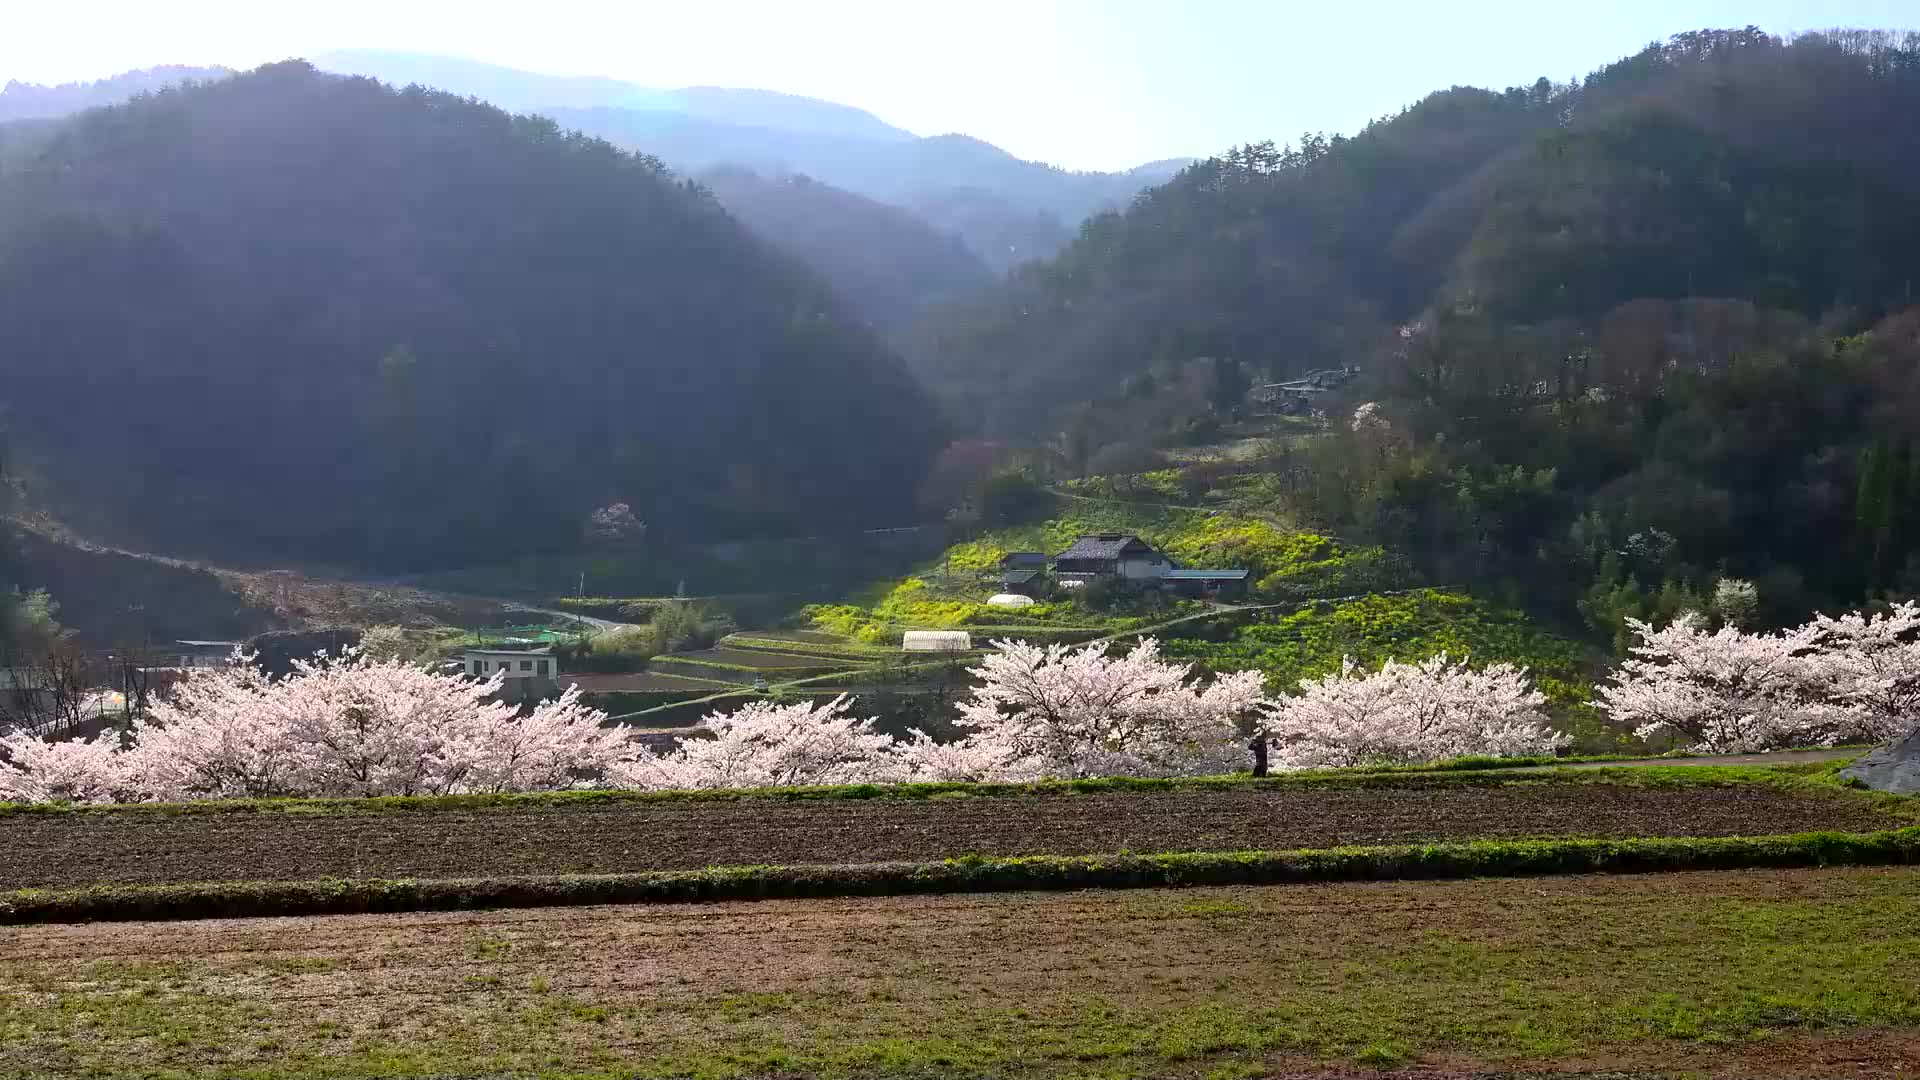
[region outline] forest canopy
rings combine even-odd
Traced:
[[[1203,357],[1230,358],[1269,380],[1367,359],[1392,347],[1397,329],[1439,308],[1466,307],[1511,325],[1597,318],[1629,299],[1735,298],[1816,317],[1837,306],[1876,314],[1912,301],[1913,256],[1920,232],[1920,36],[1843,30],[1782,40],[1749,28],[1685,33],[1567,84],[1545,80],[1496,92],[1460,86],[1438,92],[1351,137],[1307,133],[1295,145],[1250,144],[1197,164],[1117,212],[1092,217],[1058,258],[1018,269],[1002,290],[931,313],[916,333],[915,366],[963,426],[1000,438],[1056,424],[1075,402],[1114,393],[1130,375]]]

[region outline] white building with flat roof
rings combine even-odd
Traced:
[[[503,679],[497,698],[505,702],[525,703],[553,698],[560,693],[558,662],[551,649],[475,649],[465,650],[461,663],[463,672],[481,681],[498,675]]]

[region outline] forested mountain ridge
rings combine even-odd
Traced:
[[[1446,90],[1348,140],[1309,136],[1292,149],[1256,144],[1194,166],[1121,213],[1092,220],[1060,258],[1018,271],[1002,290],[934,314],[917,330],[921,361],[951,410],[972,426],[1030,446],[1027,468],[1111,490],[1253,512],[1405,554],[1418,580],[1461,585],[1626,648],[1630,618],[1662,622],[1690,609],[1747,628],[1797,625],[1809,612],[1920,596],[1920,102],[1920,35],[1845,30],[1781,40],[1751,29],[1686,33],[1566,86]],[[1341,365],[1340,387],[1287,403],[1322,417],[1248,418],[1248,384]]]
[[[993,272],[956,237],[940,232],[912,213],[824,184],[802,175],[764,176],[742,168],[719,168],[696,177],[733,216],[777,248],[820,272],[858,315],[886,339],[896,341],[931,303],[984,289],[994,281]]]
[[[0,122],[61,117],[84,109],[119,103],[134,96],[191,81],[209,81],[230,76],[233,72],[228,68],[164,65],[127,72],[105,79],[48,86],[10,80],[0,88]]]
[[[448,94],[334,76],[294,61],[76,116],[0,182],[0,308],[11,461],[78,526],[166,548],[385,565],[442,565],[576,543],[589,510],[628,501],[662,537],[895,522],[943,439],[924,397],[899,363],[814,275],[749,235],[698,186],[677,181],[654,160]]]
[[[1000,435],[1043,427],[1072,402],[1114,389],[1136,372],[1201,356],[1231,357],[1268,378],[1365,358],[1434,305],[1471,305],[1509,323],[1592,318],[1633,297],[1737,296],[1814,315],[1836,304],[1878,310],[1904,299],[1920,225],[1920,48],[1903,36],[1844,31],[1784,41],[1750,30],[1689,33],[1600,70],[1579,84],[1539,83],[1497,92],[1458,87],[1438,93],[1350,138],[1309,135],[1292,148],[1252,145],[1192,166],[1122,211],[1093,218],[1058,258],[1022,270],[998,293],[931,317],[919,332],[918,367],[966,424]]]

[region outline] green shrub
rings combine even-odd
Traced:
[[[643,670],[650,659],[661,651],[661,636],[657,627],[638,626],[596,630],[584,637],[579,643],[555,647],[563,670],[596,673],[625,673]]]
[[[685,600],[664,601],[655,612],[653,627],[659,634],[660,651],[678,652],[711,648],[719,639],[736,629],[731,618],[723,613],[714,612],[702,603]]]

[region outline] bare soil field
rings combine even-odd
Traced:
[[[249,1076],[359,1078],[431,1075],[793,1077],[1305,1077],[1587,1074],[1829,1078],[1897,1075],[1920,1065],[1920,869],[1824,870],[809,901],[0,928],[0,1076]]]
[[[1538,778],[1490,785],[1188,789],[1144,792],[810,800],[756,798],[507,805],[475,809],[260,811],[169,814],[132,810],[0,815],[0,888],[344,878],[431,878],[626,872],[730,866],[926,861],[969,855],[1003,856],[1296,849],[1358,844],[1550,837],[1628,838],[1785,834],[1821,830],[1860,832],[1903,827],[1912,820],[1847,791],[1794,791],[1756,782],[1726,786],[1673,786],[1556,782]]]

